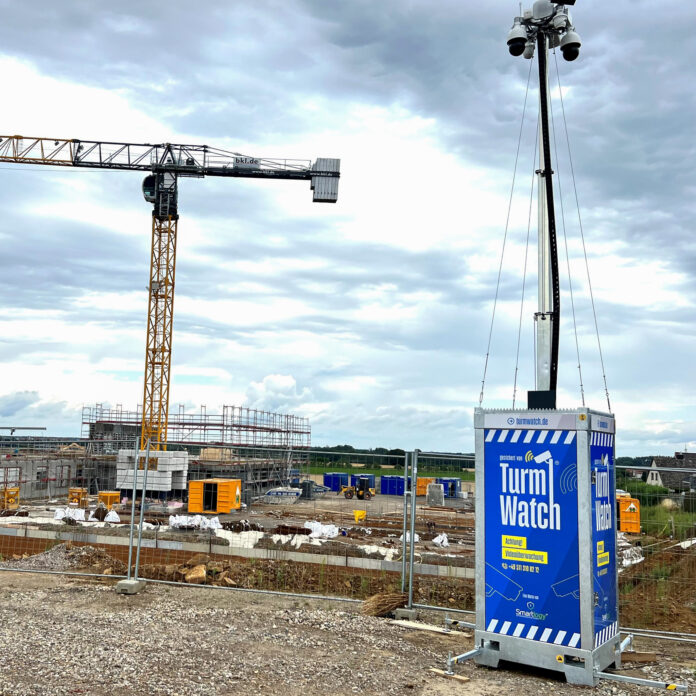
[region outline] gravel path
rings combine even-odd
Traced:
[[[550,678],[503,670],[491,671],[468,664],[457,669],[472,680],[465,685],[428,674],[429,666],[442,667],[448,650],[463,651],[471,648],[471,639],[406,630],[389,625],[384,620],[357,615],[357,606],[186,587],[177,589],[153,584],[135,598],[116,595],[111,584],[48,576],[0,572],[0,694],[16,696],[110,695],[119,693],[137,696],[256,695],[309,696],[313,694],[387,696],[406,694],[453,696],[459,694],[534,696],[541,694],[584,694],[591,693]],[[663,665],[648,668],[653,678],[661,676],[690,681],[692,689],[696,683],[696,656],[692,646],[668,644]],[[645,694],[643,689],[604,683],[594,692],[600,695]],[[648,677],[646,671],[630,671]]]

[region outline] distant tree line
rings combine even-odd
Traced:
[[[616,458],[615,463],[618,467],[650,467],[655,454],[650,456],[634,457],[629,457],[625,456]]]
[[[312,456],[312,463],[316,465],[327,465],[332,463],[343,464],[350,462],[363,463],[370,468],[377,468],[381,466],[394,466],[398,468],[403,468],[405,451],[399,448],[390,449],[381,447],[369,448],[358,448],[345,444],[339,445],[322,447],[312,446],[311,450],[322,453]],[[460,471],[468,464],[464,460],[443,454],[442,456],[424,458],[419,464],[419,470],[424,472],[430,469]],[[473,454],[462,453],[462,456],[471,456],[471,464],[473,467]]]

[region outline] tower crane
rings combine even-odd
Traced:
[[[313,163],[307,160],[270,159],[256,158],[203,145],[159,144],[145,144],[36,137],[0,136],[0,161],[10,163],[148,172],[142,187],[145,200],[153,205],[151,254],[141,437],[141,449],[149,442],[153,450],[166,450],[168,418],[178,219],[178,178],[183,177],[200,178],[210,176],[276,180],[309,180],[313,194],[313,202],[337,202],[340,159],[319,158]]]

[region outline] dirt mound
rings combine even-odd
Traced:
[[[43,552],[32,556],[16,557],[4,561],[3,566],[12,568],[28,570],[40,570],[73,571],[83,570],[94,573],[117,574],[125,574],[126,567],[123,563],[112,557],[103,550],[90,546],[76,546],[68,542],[68,543],[59,544]]]

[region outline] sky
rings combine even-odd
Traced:
[[[538,77],[529,61],[509,56],[505,39],[520,5],[512,0],[478,3],[449,0],[299,0],[209,1],[203,9],[183,0],[157,3],[68,0],[0,1],[0,66],[4,95],[0,135],[205,144],[259,157],[342,159],[338,204],[313,205],[308,182],[275,182],[212,178],[181,180],[171,391],[172,409],[219,411],[224,403],[308,416],[314,444],[473,452],[473,423],[488,351],[483,407],[510,408],[517,374],[516,406],[525,406],[527,389],[534,389],[533,316],[536,309],[536,195],[533,189]],[[562,297],[558,407],[582,405],[572,308],[574,304],[585,403],[594,409],[607,408],[585,260],[590,273],[611,409],[617,417],[617,454],[634,456],[696,449],[696,353],[695,126],[696,5],[680,0],[578,0],[572,16],[584,43],[577,62],[550,56]],[[0,425],[45,426],[51,435],[79,435],[83,405],[105,404],[134,410],[142,395],[151,211],[140,192],[142,173],[67,169],[0,163],[0,358]],[[489,331],[500,268],[498,300],[488,352]]]

